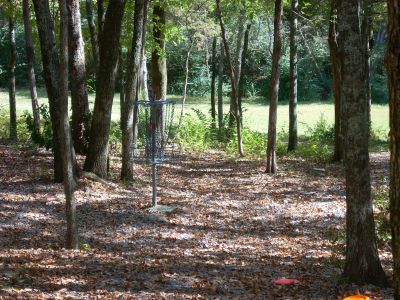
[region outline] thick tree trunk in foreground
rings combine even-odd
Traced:
[[[280,65],[282,45],[282,26],[283,4],[282,0],[276,0],[275,3],[274,28],[274,35],[273,58],[272,68],[270,96],[269,118],[268,131],[267,156],[267,160],[266,173],[274,173],[277,171],[276,150],[276,136],[277,114],[277,109],[279,93],[280,69]]]
[[[297,88],[298,74],[297,67],[298,61],[297,52],[298,18],[298,0],[292,0],[291,6],[290,25],[290,88],[289,111],[289,132],[288,151],[296,151],[298,142],[297,137],[298,133],[297,132]]]
[[[216,60],[217,44],[217,38],[215,35],[213,39],[212,50],[211,73],[211,88],[210,93],[211,97],[211,109],[212,127],[215,128],[216,122],[216,114],[215,103],[216,105],[215,96],[215,85],[217,74],[217,70],[216,66],[217,62]]]
[[[394,266],[393,278],[394,284],[394,299],[400,300],[400,46],[400,0],[387,0],[388,10],[388,48],[386,58],[386,64],[388,76],[390,113],[390,148],[391,154],[390,163],[391,167],[390,200],[390,210],[392,233],[392,247]]]
[[[90,116],[89,109],[88,96],[86,82],[86,75],[85,60],[84,45],[81,28],[80,4],[79,0],[67,0],[68,18],[68,34],[69,67],[71,86],[72,118],[72,138],[75,151],[80,154],[86,154],[88,143],[89,121]]]
[[[40,134],[40,114],[37,96],[36,79],[34,67],[35,60],[34,47],[32,37],[32,31],[30,19],[30,15],[29,0],[23,0],[23,15],[24,23],[25,41],[28,69],[29,89],[30,89],[32,109],[35,133],[38,137]]]
[[[133,166],[131,161],[132,153],[132,146],[134,138],[134,128],[138,120],[137,116],[138,114],[137,105],[135,108],[135,103],[138,98],[141,66],[145,36],[146,24],[148,9],[148,0],[135,0],[134,24],[131,50],[129,54],[126,80],[124,105],[122,113],[122,157],[121,180],[133,180]]]
[[[239,108],[238,99],[238,86],[235,75],[235,71],[232,60],[229,46],[227,38],[226,33],[225,25],[221,10],[220,4],[220,0],[216,0],[216,4],[217,6],[216,10],[220,25],[221,29],[221,34],[225,50],[225,54],[226,56],[229,73],[231,84],[231,104],[234,104],[234,108],[233,110],[235,114],[237,141],[238,153],[240,156],[244,156],[243,143],[242,139],[241,116]]]
[[[33,0],[40,42],[45,82],[47,93],[49,100],[49,106],[52,125],[53,135],[54,172],[54,178],[56,182],[63,182],[62,159],[60,150],[59,127],[60,114],[59,109],[60,105],[59,92],[59,57],[55,39],[54,24],[50,12],[49,4],[48,0]]]
[[[103,0],[97,0],[97,14],[98,20],[97,18],[98,24],[98,36],[100,37],[99,39],[99,41],[104,30],[106,14],[105,9],[105,1]]]
[[[344,134],[342,126],[342,122],[343,118],[342,114],[341,91],[341,72],[339,52],[337,41],[337,0],[331,0],[331,14],[330,21],[328,42],[330,51],[331,65],[333,84],[333,89],[335,108],[335,119],[334,148],[333,161],[338,162],[344,159],[344,139]]]
[[[105,19],[104,30],[101,37],[99,50],[100,54],[100,63],[101,67],[98,72],[96,87],[96,96],[90,132],[88,153],[85,162],[85,170],[94,172],[101,177],[105,177],[107,173],[108,146],[111,120],[111,113],[115,86],[116,76],[118,69],[119,45],[119,40],[121,31],[121,27],[125,5],[125,0],[110,0]]]
[[[368,115],[368,107],[366,77],[369,70],[366,70],[363,41],[361,32],[360,15],[360,1],[338,0],[338,39],[341,61],[342,84],[341,97],[344,108],[345,146],[346,166],[345,170],[346,182],[346,259],[343,276],[346,281],[359,284],[370,283],[378,285],[383,285],[387,284],[386,276],[381,266],[377,250],[371,191],[368,143],[369,136]]]
[[[79,6],[79,0],[67,0],[68,18],[68,40],[69,62],[69,74],[71,82],[72,121],[72,138],[76,154],[86,154],[88,143],[89,119],[89,104],[86,83],[85,51],[83,42],[81,26],[81,16]]]
[[[60,128],[61,151],[63,163],[64,191],[66,202],[66,217],[67,223],[66,244],[66,248],[73,249],[78,249],[79,247],[76,214],[76,204],[74,194],[75,185],[73,164],[74,166],[74,160],[72,154],[72,144],[69,125],[68,112],[68,37],[69,15],[66,2],[68,2],[68,6],[74,5],[75,0],[59,0],[60,10],[60,71],[59,75],[60,101],[60,123],[59,130]]]
[[[221,132],[224,126],[223,104],[223,83],[224,63],[224,49],[222,41],[221,40],[220,47],[219,55],[218,68],[218,97],[217,101],[218,115],[218,127],[220,132]]]
[[[162,6],[166,4],[163,0],[162,3],[154,5],[153,14],[153,37],[155,42],[158,46],[152,51],[151,62],[151,71],[152,85],[154,96],[157,100],[161,99],[165,100],[167,96],[167,65],[165,53],[165,38],[164,29],[166,22],[165,8]]]
[[[90,33],[91,43],[92,52],[93,58],[96,66],[96,70],[98,68],[99,60],[99,55],[98,36],[96,26],[94,19],[93,6],[92,0],[86,0],[86,6],[87,20]]]
[[[15,74],[15,70],[17,55],[15,36],[15,30],[13,18],[12,16],[9,16],[8,21],[8,27],[9,33],[8,31],[9,36],[8,36],[10,51],[8,69],[8,74],[9,96],[10,118],[10,128],[9,136],[10,140],[17,140],[17,132],[16,111],[16,107]],[[12,5],[11,0],[9,5]]]

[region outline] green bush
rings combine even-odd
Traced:
[[[246,157],[250,157],[257,158],[265,157],[266,153],[267,138],[266,134],[255,131],[253,131],[245,126],[242,131],[243,146]],[[233,155],[237,154],[237,135],[235,134],[228,142],[226,149],[227,153]]]
[[[183,117],[182,123],[178,131],[178,140],[185,148],[202,151],[212,148],[216,148],[218,143],[217,140],[218,133],[217,130],[212,128],[211,119],[204,114],[200,110],[195,110],[197,116],[194,116],[187,114]]]
[[[48,150],[53,148],[53,135],[52,126],[49,109],[47,105],[42,104],[39,108],[41,119],[41,127],[40,134],[36,134],[34,124],[33,117],[31,113],[27,111],[23,112],[22,118],[29,133],[31,140],[40,147],[44,147]]]
[[[376,233],[378,241],[385,242],[391,240],[391,230],[389,216],[389,208],[390,204],[389,195],[389,187],[384,177],[381,177],[381,184],[377,186],[375,191],[374,202],[376,209],[377,213],[375,215]]]
[[[9,111],[4,109],[0,109],[0,138],[3,139],[8,139],[9,137],[9,130],[10,126],[9,117]],[[26,125],[23,119],[21,118],[17,118],[17,129],[18,139],[23,142],[26,142],[29,138],[30,137],[29,130]]]

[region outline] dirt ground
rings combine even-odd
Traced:
[[[0,146],[0,298],[5,299],[330,299],[340,299],[359,290],[375,299],[391,299],[392,290],[368,286],[358,287],[338,284],[343,263],[343,235],[345,207],[343,168],[336,164],[320,165],[293,158],[279,159],[279,173],[273,176],[264,173],[263,161],[230,159],[217,152],[187,155],[181,162],[159,167],[159,203],[174,209],[170,212],[153,212],[148,209],[151,203],[150,168],[146,165],[134,166],[137,177],[134,183],[118,183],[119,163],[115,158],[112,163],[111,186],[83,178],[76,193],[81,249],[74,251],[63,249],[66,224],[64,218],[64,199],[61,184],[54,184],[51,180],[52,157],[50,151],[22,149],[2,142]],[[372,154],[373,186],[378,186],[388,175],[388,153]],[[387,275],[391,274],[391,257],[388,245],[380,244],[380,255]],[[280,277],[295,278],[301,283],[287,287],[276,284],[272,281]]]

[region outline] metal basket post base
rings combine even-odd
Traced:
[[[152,205],[153,207],[157,206],[157,171],[157,165],[156,163],[152,163]]]

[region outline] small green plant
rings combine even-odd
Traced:
[[[0,138],[4,139],[8,139],[9,137],[9,129],[10,125],[9,120],[9,113],[8,111],[4,109],[0,109]],[[19,118],[17,120],[17,132],[19,141],[26,142],[29,138],[29,131],[23,119]]]
[[[245,153],[247,157],[260,158],[265,156],[266,152],[266,145],[267,139],[266,134],[254,131],[246,127],[242,129],[242,136]],[[234,135],[229,141],[226,148],[228,154],[237,154],[237,139]]]
[[[110,152],[115,153],[119,153],[121,152],[121,148],[122,132],[119,122],[115,122],[113,121],[111,122],[110,133],[109,138]]]
[[[81,251],[83,251],[87,252],[92,250],[92,249],[88,242],[84,241],[80,243],[80,247],[79,247]]]
[[[39,135],[35,131],[34,123],[32,114],[27,111],[21,116],[25,123],[27,129],[30,135],[31,140],[40,147],[44,147],[48,150],[53,148],[53,135],[52,126],[49,109],[47,105],[42,104],[39,108],[41,119],[41,131]]]
[[[326,229],[325,234],[326,238],[330,241],[335,244],[338,243],[344,243],[346,238],[346,233],[344,228],[340,228],[335,226],[331,226]]]
[[[376,230],[377,240],[380,242],[385,242],[391,240],[391,233],[389,213],[389,209],[390,204],[389,197],[389,187],[387,181],[383,175],[381,178],[381,184],[377,187],[375,192],[374,203],[376,208],[375,219]]]

